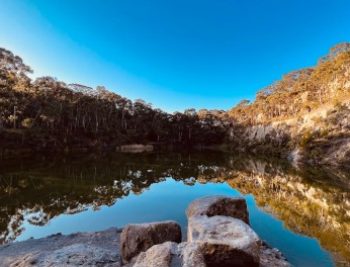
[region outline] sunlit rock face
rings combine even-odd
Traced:
[[[208,263],[211,262],[210,266],[219,266],[214,263],[220,263],[220,266],[259,266],[260,254],[260,249],[259,238],[255,232],[245,223],[239,219],[227,216],[216,215],[209,217],[205,215],[196,215],[188,219],[188,242],[192,242],[201,244],[201,250]]]
[[[286,226],[292,230],[318,239],[323,247],[334,252],[335,257],[350,259],[350,192],[349,185],[344,184],[340,187],[333,184],[329,181],[316,180],[309,180],[297,172],[291,173],[286,173],[267,165],[264,166],[251,162],[249,172],[238,172],[235,178],[229,181],[230,185],[245,194],[253,194],[258,205],[267,210],[283,221]],[[338,184],[343,181],[337,181]]]
[[[233,131],[228,130],[227,135],[233,144],[233,149],[240,149],[253,152],[262,152],[275,155],[286,156],[296,150],[300,150],[299,160],[303,162],[332,166],[350,166],[350,121],[349,117],[350,111],[350,43],[340,43],[330,49],[329,53],[320,59],[315,66],[294,71],[284,75],[281,80],[277,81],[257,92],[255,101],[243,100],[227,113],[235,122]]]

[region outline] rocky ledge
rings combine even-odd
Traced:
[[[128,225],[122,230],[114,228],[96,233],[79,233],[66,236],[59,234],[36,240],[32,239],[24,242],[18,242],[0,247],[0,266],[15,266],[19,267],[30,266],[46,267],[51,266],[93,266],[116,267],[210,267],[269,266],[284,267],[290,265],[279,251],[270,247],[262,241],[249,225],[249,216],[246,205],[245,200],[240,198],[230,198],[217,196],[199,199],[190,204],[187,210],[188,224],[187,239],[183,240],[180,226],[175,221],[169,221]]]

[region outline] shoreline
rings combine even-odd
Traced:
[[[123,266],[121,263],[120,240],[122,229],[114,227],[105,230],[94,232],[78,232],[67,235],[59,233],[37,239],[31,238],[27,240],[0,245],[0,266],[14,266],[18,267],[39,266],[51,266],[57,264],[52,266],[88,266],[109,267],[119,267]],[[264,261],[271,263],[274,259],[277,262],[285,262],[281,253],[277,248],[272,248],[264,242],[263,247],[262,255],[264,255]],[[40,259],[44,259],[44,265],[38,265]],[[59,262],[64,260],[68,258],[70,263]]]
[[[111,228],[102,231],[86,233],[75,233],[68,235],[56,234],[38,239],[31,239],[0,246],[0,266],[14,266],[19,267],[36,266],[40,267],[59,266],[73,267],[79,266],[118,267],[190,267],[231,266],[242,267],[246,266],[263,267],[273,266],[278,267],[290,267],[291,265],[279,250],[271,247],[256,234],[250,225],[249,216],[245,199],[241,198],[231,198],[220,196],[211,196],[197,199],[188,206],[186,213],[188,220],[187,235],[182,233],[180,225],[174,221],[164,221],[136,224],[128,224],[123,229]]]

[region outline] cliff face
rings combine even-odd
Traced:
[[[344,103],[340,106],[329,106],[315,110],[312,114],[301,115],[297,118],[265,124],[261,124],[243,127],[236,136],[236,142],[243,144],[242,149],[255,153],[266,153],[287,158],[297,165],[301,163],[306,163],[348,167],[350,162],[350,107],[348,103]]]
[[[253,103],[243,102],[227,113],[236,121],[236,142],[243,143],[245,149],[255,152],[265,151],[287,157],[296,162],[305,162],[343,166],[349,164],[350,155],[350,44],[341,44],[331,49],[330,54],[320,60],[315,67],[293,72],[286,75],[278,82],[258,92],[256,99]]]
[[[242,149],[255,153],[267,153],[270,155],[275,155],[287,158],[297,165],[301,163],[328,165],[339,167],[348,167],[350,162],[350,111],[349,104],[343,102],[342,106],[329,106],[325,108],[316,109],[312,114],[301,115],[297,118],[265,124],[261,124],[244,127],[236,136],[236,142],[243,144]]]

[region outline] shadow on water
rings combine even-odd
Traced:
[[[33,237],[37,238],[59,232],[68,233],[79,231],[95,231],[114,226],[121,227],[128,223],[172,219],[177,220],[185,230],[186,223],[185,209],[193,199],[207,195],[222,195],[235,196],[242,195],[247,199],[252,226],[259,235],[271,245],[280,249],[294,266],[329,266],[350,264],[350,178],[344,173],[310,168],[296,169],[283,162],[273,162],[260,159],[246,158],[223,153],[210,153],[187,154],[139,154],[87,155],[75,155],[53,158],[37,158],[0,162],[0,243],[6,243],[15,240],[23,240]]]

